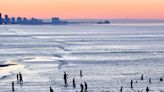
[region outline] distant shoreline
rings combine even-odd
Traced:
[[[106,20],[111,20],[109,21],[113,24],[114,23],[164,23],[164,19],[62,19],[65,20],[74,22],[81,21],[89,21],[87,20],[92,21],[98,21],[96,22]],[[46,19],[45,18],[45,20],[46,20]]]

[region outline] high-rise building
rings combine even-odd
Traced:
[[[22,24],[22,20],[23,21],[21,17],[17,17],[17,22],[16,23],[18,24]]]
[[[11,24],[15,24],[16,23],[15,18],[16,17],[12,17],[11,20]]]
[[[23,20],[23,24],[27,24],[28,23],[28,19],[24,17]]]
[[[1,13],[0,14],[0,25],[3,24],[3,19]]]
[[[8,15],[5,15],[4,24],[8,24],[9,20]]]
[[[8,20],[8,24],[11,23],[11,19],[9,17]]]

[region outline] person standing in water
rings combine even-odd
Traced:
[[[85,87],[85,91],[87,91],[88,87],[86,82],[84,82]]]
[[[82,70],[80,70],[80,77],[83,77]]]
[[[123,87],[121,85],[120,92],[124,91],[123,90]]]
[[[144,80],[144,75],[142,73],[141,78],[141,80]]]
[[[19,74],[17,74],[17,85],[19,82]]]
[[[150,90],[147,86],[146,91],[147,92],[151,91]]]
[[[80,92],[83,92],[84,88],[83,84],[82,83],[80,84],[81,90]]]
[[[20,80],[20,83],[23,84],[23,78],[21,73],[19,74],[20,76],[19,75]]]
[[[133,80],[131,80],[130,85],[131,83],[131,88],[133,88]]]
[[[12,92],[14,92],[15,91],[14,86],[14,82],[12,82]]]
[[[64,71],[64,81],[65,85],[69,85],[67,83],[67,75]]]
[[[76,87],[75,78],[73,78],[73,88],[75,88]]]
[[[50,86],[50,92],[53,92],[53,90]]]

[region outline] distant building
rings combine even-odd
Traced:
[[[12,17],[11,20],[11,24],[16,24],[16,22],[15,17]]]
[[[17,19],[16,23],[18,24],[22,24],[22,18],[21,17],[17,17]]]
[[[23,20],[23,24],[28,24],[29,20],[28,19],[24,17]]]
[[[67,21],[62,21],[57,17],[53,17],[52,20],[52,24],[58,25],[63,24],[67,24]]]
[[[9,17],[8,19],[8,24],[12,23],[11,22],[11,19]]]
[[[32,18],[31,19],[29,22],[29,24],[38,25],[39,24],[43,24],[43,21],[38,19]]]
[[[4,24],[8,24],[9,22],[9,20],[8,15],[5,15]]]
[[[53,17],[52,20],[52,24],[59,24],[60,23],[60,19],[56,17]]]
[[[4,18],[2,18],[2,25],[4,22]]]
[[[0,25],[3,24],[3,19],[1,13],[0,14]]]

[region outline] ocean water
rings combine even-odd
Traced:
[[[49,92],[49,88],[51,85],[55,92],[74,92],[80,90],[80,83],[84,83],[86,81],[88,85],[88,92],[104,92],[108,90],[110,92],[119,92],[121,86],[123,86],[123,92],[132,92],[142,90],[145,92],[146,87],[150,87],[153,92],[164,92],[164,82],[160,82],[159,78],[164,77],[164,23],[148,23],[143,24],[139,23],[135,24],[129,24],[124,24],[96,25],[37,25],[0,25],[0,63],[4,64],[9,61],[15,62],[17,64],[24,65],[24,68],[13,69],[1,74],[0,88],[2,92],[7,92],[11,90],[11,82],[14,81],[16,82],[15,73],[22,72],[24,80],[23,86],[15,85],[16,92]],[[68,87],[64,86],[63,76],[63,72],[68,73]],[[136,81],[139,83],[134,83],[134,89],[130,89],[130,80]],[[72,89],[72,79],[75,78],[77,87]],[[81,79],[79,76],[79,71],[83,70],[83,76]],[[140,78],[143,73],[144,75],[144,79],[142,82]],[[148,82],[149,78],[152,78],[152,82],[151,84]]]

